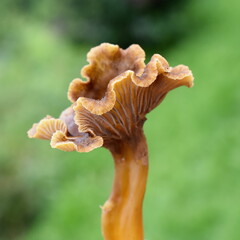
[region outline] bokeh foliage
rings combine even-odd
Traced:
[[[105,149],[98,149],[88,154],[66,153],[50,149],[48,142],[27,139],[26,132],[31,125],[47,114],[57,117],[61,111],[69,105],[66,95],[66,90],[70,81],[78,76],[80,68],[86,63],[85,57],[87,52],[94,44],[70,34],[70,30],[57,31],[52,23],[59,13],[53,11],[55,1],[9,1],[1,1],[0,40],[0,92],[1,127],[0,150],[0,240],[30,240],[101,239],[100,230],[100,206],[106,200],[110,190],[113,174],[113,165],[110,154]],[[240,126],[239,63],[240,53],[239,47],[240,35],[238,24],[240,5],[237,1],[204,1],[190,1],[181,12],[187,22],[188,34],[176,40],[174,45],[163,49],[167,44],[159,40],[159,45],[148,49],[148,57],[154,52],[164,50],[164,55],[173,66],[182,63],[190,66],[195,76],[195,85],[193,89],[180,88],[170,93],[162,104],[148,116],[148,120],[145,125],[145,130],[149,144],[150,160],[150,169],[148,186],[144,208],[145,233],[146,239],[193,240],[238,240],[240,236],[239,224],[240,220],[240,209],[238,205],[240,197]],[[66,19],[70,20],[67,8],[61,7]],[[152,42],[143,37],[138,38],[150,47]],[[101,41],[110,39],[103,35]],[[162,22],[163,26],[168,26],[168,22]],[[85,11],[84,20],[89,15]],[[113,33],[117,40],[119,35]],[[41,15],[48,10],[49,14]]]
[[[3,16],[7,17],[6,22],[12,14],[13,17],[20,14],[29,17],[32,19],[48,25],[54,31],[58,33],[60,37],[65,37],[75,44],[80,42],[95,45],[104,42],[109,42],[119,44],[123,47],[127,47],[134,42],[145,46],[161,44],[167,47],[173,42],[175,42],[187,33],[188,18],[182,12],[186,4],[187,0],[176,0],[172,1],[166,0],[100,0],[70,0],[66,1],[52,0],[33,1],[27,0],[2,0],[6,3],[1,6],[0,12]],[[9,31],[6,27],[5,31]],[[15,18],[12,20],[15,22]]]

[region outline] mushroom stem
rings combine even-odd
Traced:
[[[142,213],[142,207],[146,186],[148,171],[148,153],[146,140],[142,130],[140,134],[135,138],[117,145],[117,149],[111,150],[115,164],[115,177],[112,192],[109,199],[102,208],[102,233],[105,240],[144,240]]]

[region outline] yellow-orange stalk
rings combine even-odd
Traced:
[[[137,140],[133,142],[129,142],[121,143],[119,147],[119,151],[112,151],[115,164],[115,174],[112,192],[109,198],[102,208],[102,233],[105,240],[144,240],[142,213],[142,207],[146,186],[148,171],[148,157],[146,140],[143,134]]]

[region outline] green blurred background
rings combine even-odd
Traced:
[[[154,52],[164,55],[172,66],[186,63],[195,75],[195,85],[193,89],[180,88],[171,92],[160,106],[148,115],[148,120],[145,125],[145,132],[149,143],[150,167],[148,186],[144,206],[145,238],[151,240],[240,240],[240,85],[239,81],[240,71],[240,2],[236,0],[223,1],[219,0],[186,1],[182,0],[81,0],[62,1],[0,0],[0,108],[1,112],[0,125],[1,132],[0,143],[0,240],[92,240],[101,239],[100,226],[100,207],[108,197],[111,187],[113,175],[113,162],[109,153],[104,149],[98,149],[86,154],[67,153],[51,149],[48,142],[28,139],[26,133],[32,124],[47,114],[57,117],[63,109],[70,105],[66,95],[68,86],[72,79],[79,76],[79,71],[86,62],[86,54],[90,48],[102,42],[109,42],[125,47],[138,42],[146,51],[148,60]]]

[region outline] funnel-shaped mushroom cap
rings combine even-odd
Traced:
[[[145,115],[158,105],[164,98],[169,91],[180,86],[193,87],[193,78],[192,73],[187,66],[181,65],[171,68],[165,58],[157,54],[153,55],[150,61],[146,66],[144,62],[145,56],[144,51],[137,45],[132,45],[124,51],[116,45],[104,44],[94,48],[88,53],[87,57],[89,64],[82,69],[81,74],[88,80],[74,79],[69,87],[68,98],[74,103],[71,107],[63,112],[59,119],[47,118],[41,120],[38,124],[34,124],[32,129],[28,131],[29,137],[47,139],[51,139],[51,146],[62,150],[69,151],[75,150],[80,151],[89,151],[95,148],[103,145],[107,147],[117,141],[126,140],[137,134],[142,125],[145,120]]]

